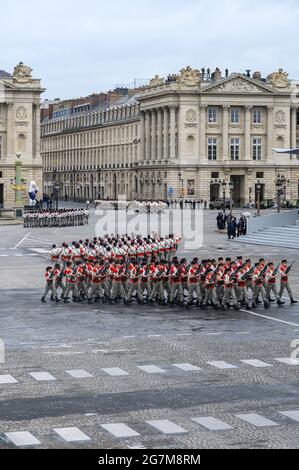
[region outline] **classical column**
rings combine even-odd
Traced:
[[[228,143],[229,129],[228,125],[229,111],[229,106],[223,106],[223,153],[223,160],[229,160],[229,147]]]
[[[156,160],[157,156],[157,119],[156,110],[153,109],[151,112],[151,160]]]
[[[176,157],[176,107],[174,106],[170,106],[170,157],[171,159],[175,159]]]
[[[10,157],[14,155],[13,135],[14,131],[13,120],[13,103],[7,103],[7,157]]]
[[[296,107],[292,107],[291,112],[291,148],[296,148],[297,146],[297,109]],[[296,159],[296,155],[291,155],[292,160],[293,159]]]
[[[200,156],[201,158],[205,158],[207,157],[206,152],[206,112],[207,106],[201,104],[200,109]]]
[[[145,159],[145,114],[142,110],[141,112],[141,116],[140,131],[140,152],[139,159],[140,161],[144,161]]]
[[[251,158],[251,119],[252,107],[250,106],[246,106],[245,109],[245,137],[244,150],[245,148],[244,159],[246,160],[250,160]]]
[[[168,160],[169,158],[169,116],[168,107],[166,107],[163,109],[164,115],[164,149],[163,156],[164,160]]]
[[[33,126],[35,126],[35,150],[34,157],[40,157],[40,104],[38,103],[34,105],[35,107],[35,123],[33,123]]]
[[[274,108],[272,107],[268,107],[267,122],[267,159],[270,160],[272,159],[273,149],[272,151],[273,145],[273,112]]]
[[[151,152],[151,143],[150,138],[151,140],[150,127],[150,111],[146,111],[145,116],[145,160],[150,160]]]
[[[162,109],[160,108],[158,108],[157,113],[157,125],[158,129],[157,144],[157,158],[158,160],[162,160],[163,152],[163,132],[162,113]]]

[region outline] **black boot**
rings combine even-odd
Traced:
[[[295,304],[299,302],[298,301],[293,299],[291,299],[291,304]]]
[[[277,303],[280,307],[281,306],[285,304],[285,302],[284,302],[279,299],[278,298]]]
[[[42,303],[46,303],[46,301],[44,297],[42,297],[41,300]]]

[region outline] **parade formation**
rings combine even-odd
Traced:
[[[24,211],[23,218],[24,228],[35,228],[54,227],[58,227],[75,226],[88,224],[89,218],[89,212],[82,208],[80,209],[60,209],[58,210],[50,209],[34,211]]]
[[[54,244],[49,254],[52,266],[47,267],[45,274],[46,286],[41,301],[46,302],[47,293],[51,293],[51,300],[69,302],[71,297],[74,302],[103,303],[119,303],[130,304],[136,301],[139,304],[177,305],[189,307],[194,306],[203,309],[211,307],[225,311],[231,308],[238,310],[243,307],[247,309],[256,308],[261,302],[267,310],[272,302],[276,302],[279,306],[283,306],[282,296],[286,289],[292,305],[296,303],[289,282],[289,274],[293,265],[284,260],[277,266],[263,259],[253,262],[240,256],[235,259],[225,258],[199,260],[195,258],[189,263],[185,258],[179,259],[176,254],[181,238],[170,235],[165,238],[158,237],[126,236],[107,236],[102,238],[62,244],[59,248]]]

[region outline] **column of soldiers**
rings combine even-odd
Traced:
[[[286,289],[292,304],[296,304],[289,282],[289,273],[293,267],[285,259],[277,266],[262,259],[255,263],[250,260],[223,258],[204,260],[194,258],[191,262],[177,257],[176,253],[180,240],[171,235],[165,238],[119,237],[111,237],[75,242],[69,245],[65,243],[60,247],[53,245],[50,254],[52,265],[45,270],[46,287],[41,300],[44,302],[49,291],[52,300],[69,302],[71,295],[74,302],[105,303],[115,304],[121,302],[129,305],[135,301],[139,304],[148,304],[194,306],[204,309],[211,307],[225,311],[231,308],[238,310],[242,308],[255,309],[261,302],[267,310],[272,302],[276,302],[279,306],[283,305],[282,297]]]
[[[51,209],[35,211],[25,211],[23,215],[24,228],[33,228],[56,227],[76,226],[88,224],[89,218],[89,212],[84,209],[61,209],[57,210]]]

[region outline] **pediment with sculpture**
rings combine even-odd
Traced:
[[[210,93],[210,92],[222,94],[228,93],[229,94],[236,93],[236,94],[240,93],[257,94],[273,94],[273,91],[269,88],[265,86],[257,84],[250,80],[242,76],[237,76],[223,81],[222,83],[215,84],[202,91],[205,92]]]

